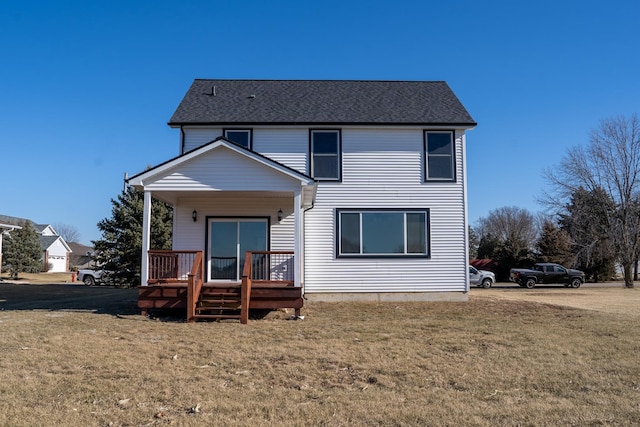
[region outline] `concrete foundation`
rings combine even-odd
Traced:
[[[469,293],[459,292],[421,292],[419,293],[305,293],[304,298],[309,301],[328,302],[435,302],[439,301],[454,302],[464,302],[469,300]]]

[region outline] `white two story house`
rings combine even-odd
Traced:
[[[145,215],[142,286],[157,286],[149,245],[151,196],[174,206],[173,251],[194,251],[203,253],[202,279],[205,284],[241,282],[246,252],[289,252],[287,258],[269,262],[267,276],[288,275],[287,285],[297,289],[303,298],[317,300],[466,300],[468,288],[466,165],[466,132],[477,124],[445,82],[437,81],[199,80],[195,80],[168,123],[179,132],[179,155],[128,179],[129,184],[145,192]]]

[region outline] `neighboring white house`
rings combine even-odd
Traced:
[[[0,215],[0,220],[9,224],[17,225],[27,221],[31,222],[39,236],[42,252],[42,271],[53,272],[65,272],[69,271],[70,255],[72,251],[68,244],[62,237],[58,235],[52,225],[48,224],[37,224],[27,219]]]
[[[295,285],[302,287],[306,298],[320,300],[466,300],[468,289],[466,162],[466,131],[477,125],[446,83],[439,81],[331,81],[203,80],[195,80],[168,124],[180,131],[179,156],[128,179],[129,184],[145,192],[142,286],[147,285],[151,196],[174,206],[173,249],[205,251],[205,281],[238,280],[245,250],[294,251]],[[213,260],[228,256],[237,258],[237,268],[224,277],[214,275]]]

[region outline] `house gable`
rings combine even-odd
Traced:
[[[239,146],[221,137],[210,143],[182,155],[129,179],[131,185],[153,191],[171,191],[176,190],[195,191],[294,191],[302,186],[314,186],[314,180],[309,177],[257,153]]]
[[[68,244],[64,240],[61,236],[53,235],[40,235],[39,238],[42,250],[51,252],[53,251],[57,254],[65,254],[72,251]]]

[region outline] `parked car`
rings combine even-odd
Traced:
[[[537,263],[530,269],[511,269],[510,272],[509,280],[529,289],[533,288],[538,284],[564,284],[564,287],[579,288],[585,280],[585,273],[578,270],[568,269],[558,264],[550,263]]]
[[[97,283],[101,283],[104,275],[104,270],[81,269],[77,273],[77,280],[82,282],[88,286],[92,286]]]
[[[472,266],[469,266],[469,277],[470,285],[475,285],[479,287],[485,288],[490,288],[495,282],[495,275],[493,272],[484,270],[479,270]]]

